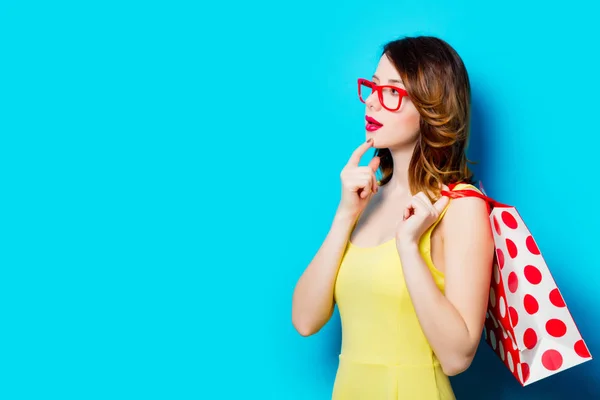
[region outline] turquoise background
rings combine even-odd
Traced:
[[[364,139],[363,108],[356,95],[356,78],[372,75],[383,43],[404,35],[431,34],[444,38],[458,50],[468,67],[473,87],[473,136],[469,155],[480,162],[476,169],[490,196],[517,206],[535,237],[593,356],[600,357],[597,243],[597,153],[600,143],[596,120],[599,105],[597,6],[579,0],[562,3],[508,1],[486,4],[476,1],[385,2],[381,1],[226,2],[136,1],[37,2],[5,0],[0,5],[0,183],[2,187],[0,268],[0,399],[330,399],[341,333],[338,314],[318,335],[302,339],[291,326],[291,296],[296,281],[325,237],[340,194],[339,171],[355,147]],[[600,368],[594,360],[522,389],[488,347],[482,345],[470,370],[452,380],[459,399],[591,399],[600,397]]]

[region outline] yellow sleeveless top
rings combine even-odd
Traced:
[[[421,328],[406,286],[401,265],[394,238],[377,246],[365,248],[356,246],[349,240],[342,259],[335,285],[334,297],[339,310],[342,326],[342,343],[332,400],[454,400],[455,398],[449,379],[444,373]],[[420,251],[439,290],[444,292],[444,274],[434,266],[431,257],[431,234],[447,210],[447,206],[436,222],[423,234],[419,245]],[[454,190],[470,187],[476,189],[472,185],[458,184]]]

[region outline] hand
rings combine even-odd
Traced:
[[[376,193],[379,189],[375,174],[380,163],[379,157],[375,157],[369,162],[368,166],[360,167],[359,163],[362,157],[365,153],[372,145],[372,138],[365,142],[355,149],[340,175],[342,186],[342,192],[339,210],[354,216],[358,216],[364,209],[371,198],[372,194]]]
[[[396,240],[397,244],[406,245],[404,244],[418,245],[420,239],[423,234],[439,217],[441,213],[448,204],[450,199],[446,196],[440,197],[436,202],[432,204],[428,197],[422,191],[414,195],[404,211],[403,220],[399,222],[396,231]],[[447,186],[443,184],[443,190],[450,190]]]

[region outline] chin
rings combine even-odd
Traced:
[[[373,140],[374,143],[381,139],[382,138],[378,137],[377,133],[373,132],[366,131],[366,139],[364,140],[373,139]]]
[[[366,139],[366,140],[371,139],[373,140],[372,145],[373,148],[382,148],[386,147],[382,141],[382,139],[381,137],[377,137],[377,135],[369,132],[367,132]]]

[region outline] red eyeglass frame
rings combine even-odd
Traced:
[[[361,87],[363,84],[368,87],[373,91],[377,92],[379,102],[384,108],[390,111],[397,111],[400,107],[402,103],[404,97],[409,97],[408,92],[405,90],[396,86],[390,85],[377,85],[373,82],[367,79],[359,78],[357,82],[358,84],[358,93],[359,99],[362,103],[366,102],[362,99],[361,92]],[[391,88],[399,92],[400,99],[398,107],[393,109],[385,106],[383,99],[383,88]]]

